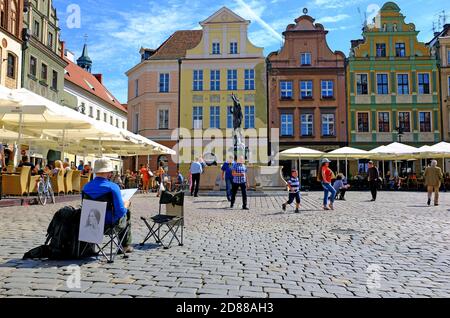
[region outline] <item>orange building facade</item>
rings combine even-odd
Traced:
[[[280,128],[280,151],[299,146],[308,147],[323,151],[334,150],[347,144],[347,127],[345,77],[345,53],[331,51],[326,42],[327,31],[311,17],[306,14],[295,20],[296,24],[289,25],[284,33],[285,42],[280,51],[271,53],[267,58],[269,78],[269,122],[270,128]]]

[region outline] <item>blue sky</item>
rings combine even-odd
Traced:
[[[266,55],[279,49],[282,44],[279,36],[294,19],[301,15],[304,7],[308,8],[309,14],[329,30],[328,43],[332,50],[339,50],[348,55],[351,40],[361,38],[361,26],[366,12],[369,17],[386,1],[362,0],[217,0],[168,0],[164,1],[144,0],[54,0],[53,3],[57,10],[63,39],[70,50],[75,53],[76,59],[80,54],[85,40],[84,35],[88,35],[89,54],[93,61],[93,73],[104,73],[104,82],[111,92],[124,104],[127,100],[127,78],[124,73],[140,61],[139,50],[140,46],[156,48],[176,30],[199,29],[199,21],[204,20],[221,7],[226,6],[245,18],[252,21],[249,30],[249,37],[254,44],[265,48]],[[447,1],[424,0],[396,0],[408,22],[412,22],[420,32],[418,40],[427,41],[432,38],[432,22],[437,22],[439,12],[446,9],[448,16],[446,21],[450,24],[450,5]],[[80,28],[73,28],[68,20],[73,15],[70,9],[72,4],[80,7]]]

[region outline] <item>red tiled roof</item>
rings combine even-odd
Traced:
[[[203,30],[190,30],[188,31],[177,31],[174,33],[157,49],[155,54],[151,56],[150,60],[155,59],[175,59],[185,57],[186,51],[195,48],[200,42],[202,38]]]
[[[68,65],[65,69],[66,70],[65,79],[80,87],[111,105],[122,111],[127,112],[127,110],[108,90],[104,85],[100,83],[98,79],[92,74],[86,71],[80,67],[76,64],[66,58],[64,58]]]

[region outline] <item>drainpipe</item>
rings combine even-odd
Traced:
[[[269,86],[269,74],[270,62],[268,58],[266,58],[266,100],[267,106],[266,104],[267,118],[267,129],[268,147],[267,152],[269,160],[268,164],[270,167],[271,163],[271,153],[272,149],[271,144],[271,126],[270,111],[270,107]]]
[[[181,74],[182,60],[180,57],[178,60],[178,74],[179,78],[178,83],[178,142],[180,139],[180,132],[181,118],[180,120],[181,114]],[[180,157],[179,152],[179,143],[178,146],[178,154],[177,165],[177,170],[179,170],[179,165],[180,167],[179,160]]]
[[[350,145],[351,135],[350,137],[349,124],[349,110],[350,112],[348,93],[347,72],[348,62],[348,58],[345,58],[344,63],[344,73],[345,93],[345,111],[346,121],[345,125],[346,139],[345,145],[348,146]],[[348,177],[348,175],[345,176]]]

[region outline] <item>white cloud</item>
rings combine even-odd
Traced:
[[[316,23],[334,23],[342,21],[347,19],[351,17],[350,16],[346,14],[339,14],[335,16],[328,16],[317,19]]]

